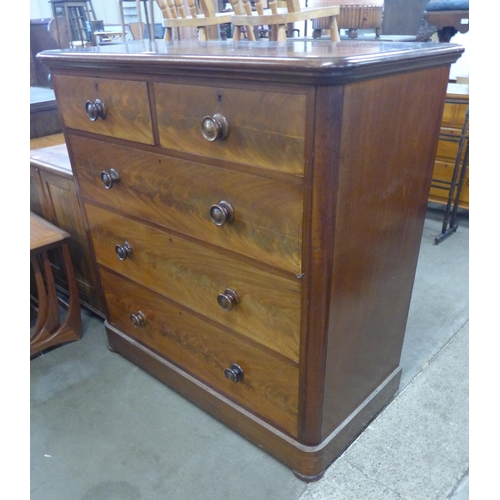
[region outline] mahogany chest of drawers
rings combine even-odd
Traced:
[[[141,42],[82,50],[45,52],[40,56],[51,71],[71,161],[91,236],[107,305],[106,328],[110,347],[140,366],[291,467],[301,479],[317,479],[397,391],[401,370],[399,364],[450,67],[463,50],[453,44],[416,44],[306,41],[281,43],[169,42]]]

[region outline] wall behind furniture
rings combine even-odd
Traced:
[[[92,0],[92,5],[98,20],[103,20],[107,24],[121,24],[118,4],[118,0]],[[50,0],[30,0],[30,19],[52,18],[52,6]],[[162,16],[161,12],[155,0],[154,0],[155,22],[161,22]],[[132,0],[125,3],[129,6],[136,5]],[[142,9],[143,17],[145,12]]]

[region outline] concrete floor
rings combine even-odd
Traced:
[[[403,376],[400,389],[393,400],[329,469],[319,482],[307,484],[297,479],[289,469],[120,356],[108,351],[102,320],[84,311],[84,335],[82,340],[51,351],[31,361],[31,500],[219,500],[233,498],[240,500],[417,500],[468,500],[469,437],[468,336],[469,312],[469,240],[468,217],[461,218],[457,232],[439,245],[434,245],[434,236],[440,232],[443,215],[428,210],[402,357]]]

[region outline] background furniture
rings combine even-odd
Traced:
[[[346,29],[350,38],[357,38],[359,29],[373,29],[377,37],[380,36],[383,16],[384,0],[309,0],[309,4],[313,6],[319,6],[338,5],[340,9],[337,19],[338,29]],[[313,28],[313,37],[317,37],[321,36],[322,30],[329,29],[328,23],[323,19],[315,19],[312,24]]]
[[[168,41],[181,37],[177,34],[181,28],[193,28],[197,29],[199,41],[203,41],[220,38],[220,26],[229,23],[231,20],[232,12],[220,13],[216,12],[214,3],[210,0],[199,0],[199,4],[192,0],[188,1],[189,12],[187,14],[182,0],[174,2],[165,0],[156,0],[161,9],[164,17],[163,22],[165,29],[164,39]]]
[[[437,32],[439,42],[449,42],[452,37],[457,33],[466,33],[469,29],[469,0],[431,0],[426,6],[423,16],[423,23],[417,34],[418,41],[428,41],[432,35]]]
[[[450,83],[448,86],[443,115],[439,140],[430,192],[429,201],[440,204],[444,207],[443,225],[441,234],[436,237],[437,244],[457,230],[457,209],[469,209],[469,160],[468,149],[469,133],[468,120],[469,98],[469,86],[464,84]]]
[[[70,32],[72,45],[86,46],[92,44],[92,37],[90,27],[91,21],[96,21],[96,17],[91,0],[50,0],[52,6],[53,16],[56,22],[56,31],[59,32],[61,31],[59,24],[61,18],[65,19]]]
[[[32,275],[36,284],[36,305],[37,315],[36,322],[30,333],[30,358],[47,349],[64,343],[81,339],[81,319],[78,295],[68,243],[70,235],[31,212],[30,217],[30,250]],[[69,290],[69,303],[63,320],[60,319],[59,302],[53,276],[49,251],[60,251],[64,270]]]
[[[339,13],[339,6],[309,7],[301,7],[298,0],[286,0],[286,8],[278,7],[278,2],[275,0],[269,2],[270,10],[264,10],[263,3],[259,0],[255,1],[256,14],[252,12],[249,1],[237,0],[231,0],[235,14],[231,20],[232,25],[234,28],[233,35],[233,39],[237,41],[242,38],[242,29],[247,26],[246,32],[249,39],[255,40],[252,31],[252,27],[257,27],[265,25],[270,26],[270,31],[269,38],[274,41],[284,41],[287,37],[287,27],[298,22],[319,19],[324,19],[327,27],[330,31],[330,37],[332,41],[340,41],[340,38],[337,25],[337,17]],[[243,5],[245,12],[242,12],[240,5]]]
[[[77,194],[66,145],[62,144],[30,150],[30,210],[50,222],[64,230],[71,236],[68,245],[73,264],[77,289],[82,305],[99,315],[104,316],[104,305],[100,283],[95,267],[95,262]],[[70,288],[62,262],[54,260],[53,264],[55,281],[59,290],[68,292]]]
[[[63,54],[43,53],[42,59],[51,69],[72,165],[87,218],[106,299],[106,329],[110,346],[288,465],[302,480],[317,480],[397,391],[401,372],[399,363],[421,239],[450,66],[464,50],[453,44],[376,43],[289,40],[280,44],[230,44],[212,41],[208,52],[205,44],[160,44],[142,57],[142,42]]]
[[[138,30],[136,34],[134,34],[134,39],[141,40],[145,38],[147,33],[148,38],[154,39],[155,28],[153,0],[118,0],[118,2],[122,27],[123,41],[125,41],[126,30],[125,28],[126,24],[125,20],[124,7],[125,2],[135,2],[137,18],[137,26]],[[145,19],[145,26],[147,30],[143,30],[144,23],[143,25],[141,6],[143,6]]]

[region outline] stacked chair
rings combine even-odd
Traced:
[[[163,14],[163,25],[166,29],[164,39],[168,41],[174,39],[174,28],[197,28],[199,41],[219,38],[217,26],[230,23],[233,28],[233,40],[238,41],[246,37],[250,41],[256,41],[254,32],[263,26],[268,26],[270,31],[270,41],[284,41],[287,37],[287,26],[293,26],[293,23],[317,19],[324,19],[329,30],[331,41],[340,41],[337,18],[340,12],[340,6],[301,7],[298,0],[287,0],[281,3],[285,7],[279,7],[277,0],[270,0],[268,9],[264,9],[263,0],[255,0],[255,11],[252,7],[250,0],[230,0],[233,12],[216,13],[214,4],[209,0],[199,0],[199,8],[195,0],[188,0],[188,7],[189,13],[187,13],[182,0],[156,0]]]

